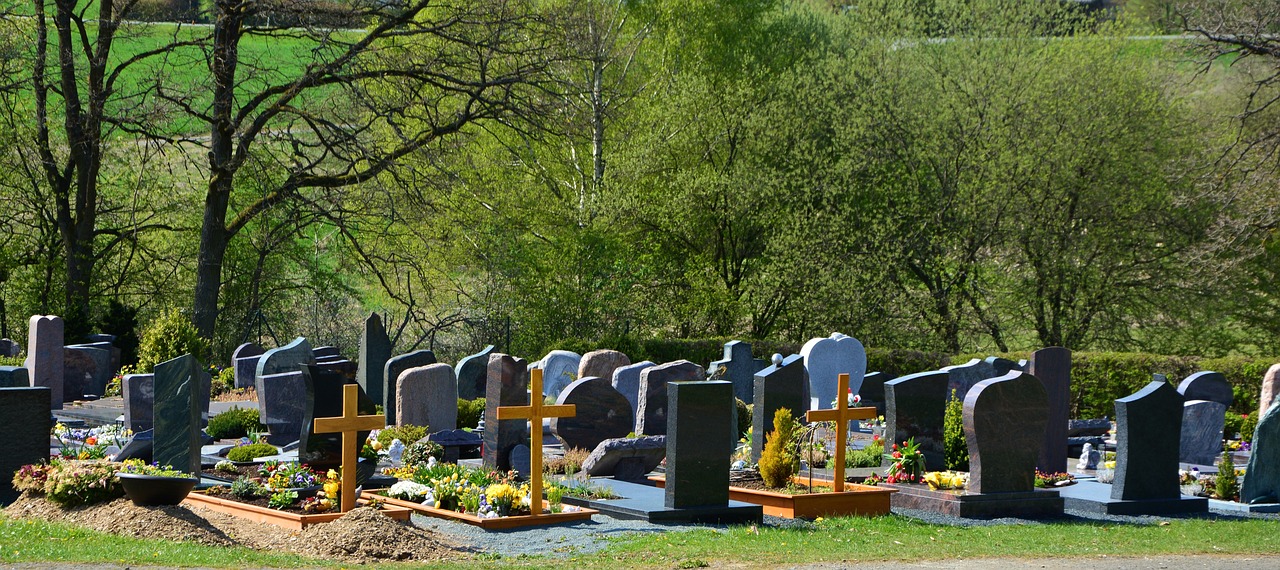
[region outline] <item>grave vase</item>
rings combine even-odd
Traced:
[[[194,477],[171,477],[126,473],[118,473],[117,475],[128,498],[137,506],[151,506],[176,505],[182,502],[194,488],[199,480]]]

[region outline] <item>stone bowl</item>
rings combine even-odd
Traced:
[[[137,506],[151,506],[176,505],[182,502],[200,480],[194,477],[170,477],[125,473],[118,473],[117,475],[128,498]]]

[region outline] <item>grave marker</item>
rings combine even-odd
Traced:
[[[179,357],[156,365],[154,371],[153,444],[153,460],[161,466],[169,465],[177,470],[192,474],[200,473],[201,415],[199,363],[189,353]]]
[[[803,346],[800,353],[804,358],[804,363],[808,372],[810,389],[809,401],[816,400],[804,409],[820,408],[837,399],[836,388],[838,374],[843,373],[851,374],[849,388],[858,393],[867,368],[866,353],[861,342],[855,338],[836,332],[829,337],[812,339]]]
[[[945,470],[944,417],[950,374],[945,371],[932,371],[904,376],[885,383],[885,395],[886,447],[914,438],[926,460],[926,471],[936,471]]]
[[[947,393],[948,401],[952,396],[953,391],[956,398],[964,400],[968,391],[977,383],[984,380],[997,377],[992,363],[974,358],[965,364],[945,367],[940,370],[949,373]]]
[[[574,405],[544,405],[539,395],[543,393],[542,384],[542,370],[535,370],[531,372],[530,385],[530,403],[526,406],[501,406],[496,408],[496,418],[501,421],[523,419],[528,420],[530,427],[530,470],[529,475],[530,485],[531,515],[542,515],[542,422],[544,418],[563,418],[575,416],[576,409]]]
[[[255,386],[255,376],[258,362],[265,351],[262,347],[254,343],[245,343],[233,350],[232,361],[234,368],[236,388],[247,388]]]
[[[607,382],[611,381],[615,370],[631,364],[629,357],[620,351],[605,349],[601,349],[589,352],[582,356],[577,374],[578,379],[590,377],[602,378]]]
[[[266,351],[259,359],[255,373],[255,379],[259,379],[264,376],[295,371],[300,371],[302,366],[316,364],[316,358],[313,354],[310,345],[304,337],[297,337],[287,345]],[[261,394],[262,386],[255,381],[256,387]]]
[[[964,430],[970,454],[970,477],[967,489],[969,493],[993,493],[1034,491],[1035,469],[1048,417],[1048,397],[1041,382],[1030,374],[1014,371],[1000,377],[982,381],[974,385],[964,398]]]
[[[1260,418],[1254,435],[1253,444],[1240,496],[1241,501],[1245,503],[1264,502],[1280,502],[1280,405],[1273,404]]]
[[[28,369],[31,385],[35,387],[46,387],[50,389],[51,401],[51,409],[62,409],[64,400],[64,359],[63,350],[64,322],[60,317],[49,315],[33,315],[29,322],[28,354],[23,366]]]
[[[124,412],[125,420],[125,426],[136,433],[152,429],[153,425],[154,391],[154,374],[127,374],[122,379],[122,394],[125,406]]]
[[[733,384],[723,381],[674,381],[666,384],[671,413],[667,418],[667,467],[665,487],[665,507],[674,509],[725,506],[729,504],[729,473],[731,450],[723,443],[735,436],[731,424],[733,407]]]
[[[21,346],[16,342],[8,338],[0,339],[0,356],[7,357],[17,357],[21,352]]]
[[[363,440],[359,437],[360,433],[385,427],[385,415],[360,415],[358,409],[360,398],[360,387],[355,384],[348,384],[343,387],[342,410],[341,416],[316,418],[314,422],[314,432],[319,433],[341,433],[341,511],[346,512],[354,508],[356,500],[355,489],[357,485],[357,466],[359,449],[363,444]]]
[[[27,369],[22,367],[8,366],[0,366],[0,388],[21,388],[30,387],[30,381]]]
[[[611,382],[595,377],[584,377],[565,387],[556,400],[556,404],[574,406],[577,412],[573,417],[553,418],[550,423],[551,430],[566,448],[593,450],[604,440],[625,437],[633,430],[635,422],[630,406],[625,397],[611,386]]]
[[[487,381],[490,362],[490,357],[494,352],[495,346],[488,345],[478,353],[464,358],[455,366],[455,373],[458,379],[458,394],[461,399],[472,400],[482,397],[487,397]]]
[[[499,406],[523,406],[530,398],[528,390],[530,374],[525,360],[499,353],[489,354],[487,391],[485,398],[485,428],[483,434],[483,465],[503,471],[511,470],[510,453],[514,447],[527,439],[524,422],[498,419],[497,412]],[[539,424],[535,429],[541,433],[542,428]],[[460,381],[460,387],[466,382]]]
[[[457,381],[452,367],[443,363],[435,363],[423,367],[411,368],[402,372],[396,382],[395,400],[396,398],[400,425],[428,426],[428,433],[456,429],[458,408]]]
[[[753,431],[751,457],[753,462],[758,461],[763,451],[767,432],[772,428],[774,415],[778,409],[788,408],[798,422],[802,422],[809,403],[805,396],[804,389],[809,382],[802,355],[791,355],[777,364],[769,366],[754,375],[752,433]]]
[[[307,413],[308,401],[311,396],[308,392],[306,381],[301,371],[292,371],[257,377],[260,422],[270,430],[269,442],[277,446],[283,446],[302,439]]]
[[[553,350],[540,361],[545,380],[544,391],[544,396],[555,397],[569,384],[575,381],[577,373],[581,363],[581,356],[573,352],[561,350]]]
[[[398,418],[397,383],[400,376],[405,370],[436,364],[437,360],[433,350],[419,350],[388,359],[384,367],[384,376],[393,388],[383,403],[384,411],[389,425],[402,425]],[[456,386],[454,392],[458,392]]]
[[[1204,465],[1212,465],[1221,452],[1225,420],[1226,404],[1205,400],[1192,400],[1184,403],[1183,408],[1179,460],[1185,463]]]
[[[830,410],[813,410],[807,412],[806,418],[809,422],[824,421],[831,421],[835,422],[836,441],[834,463],[834,471],[833,492],[840,492],[844,491],[845,473],[845,452],[849,421],[874,418],[876,414],[875,408],[848,408],[847,398],[836,398],[837,408]],[[838,379],[838,393],[848,393],[849,375],[841,373]]]
[[[394,400],[397,378],[384,376],[386,364],[392,356],[391,343],[381,319],[376,313],[371,313],[365,321],[359,349],[359,358],[356,376],[358,382],[370,399],[386,408],[386,401]],[[394,422],[394,417],[389,420]]]
[[[667,383],[681,381],[703,381],[705,377],[704,368],[687,360],[680,360],[644,369],[640,375],[639,403],[637,411],[637,427],[636,431],[638,435],[665,435],[668,422],[667,416],[668,396]],[[729,406],[730,414],[734,410],[734,406]]]
[[[626,398],[631,406],[634,415],[638,420],[638,413],[640,397],[640,379],[642,371],[657,365],[648,360],[615,369],[612,379],[612,386]]]
[[[1190,375],[1179,384],[1177,391],[1183,395],[1186,400],[1206,400],[1220,403],[1229,408],[1233,402],[1234,398],[1232,387],[1221,373],[1209,371],[1202,371]]]
[[[753,357],[751,344],[743,341],[734,340],[724,344],[722,360],[713,361],[707,371],[710,376],[714,379],[730,381],[734,386],[735,397],[745,403],[750,403],[754,401],[755,374],[769,366],[767,362],[763,359]]]
[[[83,394],[103,395],[106,387],[113,377],[114,371],[112,367],[112,350],[92,346],[80,345],[65,346],[64,360],[65,374],[72,375],[70,363],[74,360],[70,353],[77,352],[88,357],[88,362],[80,365],[84,370],[76,372],[85,375],[82,382]]]
[[[1153,381],[1135,394],[1115,400],[1117,446],[1115,472],[1110,495],[1114,499],[1127,500],[1176,499],[1180,494],[1178,475],[1179,448],[1182,422],[1183,398],[1170,383]]]
[[[13,473],[23,466],[49,460],[50,453],[50,434],[53,427],[49,411],[52,404],[51,391],[48,387],[17,387],[13,388],[0,388],[0,433],[4,434],[0,442],[0,506],[5,506],[16,500],[19,494],[12,486]]]
[[[1049,401],[1049,415],[1044,440],[1041,445],[1037,466],[1042,470],[1049,473],[1065,472],[1067,463],[1067,431],[1069,418],[1070,398],[1071,352],[1067,349],[1059,347],[1049,347],[1033,352],[1028,372],[1042,382]],[[997,366],[997,373],[1004,366]],[[1015,368],[1010,367],[1005,373]],[[1012,365],[1012,361],[1005,361]]]
[[[1277,393],[1280,393],[1280,364],[1273,364],[1266,372],[1262,381],[1260,396],[1259,419],[1270,409],[1272,404],[1276,398]]]
[[[298,450],[299,460],[321,470],[336,467],[342,463],[341,438],[336,435],[319,434],[312,429],[314,417],[335,417],[344,414],[346,386],[357,386],[357,403],[359,412],[366,415],[376,415],[376,406],[353,380],[341,374],[318,365],[306,365],[302,370],[306,392],[304,403],[303,429],[300,435]],[[368,436],[367,432],[362,434],[362,439]]]

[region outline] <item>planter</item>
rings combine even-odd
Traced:
[[[878,516],[890,513],[890,495],[897,490],[881,487],[853,483],[845,483],[845,492],[825,492],[793,495],[784,493],[729,486],[729,495],[732,500],[761,505],[765,514],[786,518],[811,518],[833,516]],[[829,480],[812,479],[812,484],[830,486],[833,482]],[[665,477],[650,477],[660,487],[665,487]],[[809,484],[809,479],[796,477],[792,481],[801,484]]]
[[[199,492],[189,494],[183,502],[189,506],[197,506],[218,512],[257,522],[269,524],[293,530],[301,530],[309,526],[330,522],[341,517],[344,513],[334,512],[315,514],[300,514],[247,504],[232,500],[207,495]],[[404,508],[388,505],[384,505],[381,513],[395,520],[409,521],[412,511]],[[363,505],[369,501],[359,499],[358,504]]]
[[[199,481],[196,477],[171,477],[125,473],[116,474],[128,498],[137,506],[152,506],[177,505],[185,499]]]
[[[535,516],[531,515],[510,516],[493,518],[483,518],[472,514],[443,509],[439,509],[411,501],[391,498],[381,494],[386,490],[365,491],[362,495],[363,499],[377,499],[388,505],[409,509],[430,517],[446,519],[473,525],[486,530],[494,530],[553,524],[576,521],[589,521],[592,515],[600,513],[596,510],[584,508],[574,512],[548,513]],[[548,506],[547,502],[543,501],[544,508]]]

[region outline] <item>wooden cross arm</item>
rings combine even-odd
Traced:
[[[877,409],[874,407],[860,407],[856,408],[848,408],[843,411],[837,409],[821,410],[811,410],[806,413],[806,420],[810,422],[819,421],[839,421],[856,420],[873,419],[877,417]]]
[[[367,431],[384,428],[386,423],[383,415],[368,416],[319,418],[314,419],[314,432],[319,433],[332,433],[348,431]]]
[[[534,410],[533,406],[505,406],[497,408],[497,419],[502,420],[527,419],[532,419],[534,414]],[[571,417],[576,415],[576,405],[572,404],[563,404],[559,405],[544,405],[539,407],[538,412],[538,418],[563,417]]]

